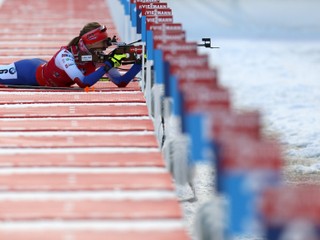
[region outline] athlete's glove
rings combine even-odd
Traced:
[[[106,72],[108,72],[110,68],[114,67],[118,67],[121,66],[122,62],[122,60],[128,57],[127,54],[123,53],[125,54],[114,54],[112,51],[112,53],[108,55],[108,60],[105,62],[106,66],[105,65]]]
[[[128,58],[127,54],[123,53],[125,54],[114,54],[108,59],[111,60],[113,63],[113,67],[117,67],[121,66],[122,62],[122,60]]]

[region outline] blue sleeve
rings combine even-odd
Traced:
[[[94,72],[93,72],[90,74],[86,76],[81,80],[83,81],[81,81],[84,86],[90,86],[94,85],[95,83],[101,79],[106,72],[105,68],[103,66],[99,68]],[[83,87],[83,86],[79,86],[81,87]],[[77,84],[79,85],[79,83]]]
[[[110,71],[109,70],[108,75],[111,81],[119,87],[126,87],[129,82],[141,71],[142,67],[142,65],[140,64],[134,64],[124,75],[120,75],[120,74],[117,70],[115,71]]]

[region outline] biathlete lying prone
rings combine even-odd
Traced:
[[[121,75],[116,67],[120,67],[122,60],[127,56],[124,54],[116,54],[113,52],[107,55],[103,55],[103,51],[111,45],[110,40],[108,36],[106,27],[96,22],[92,22],[85,25],[78,36],[71,40],[67,46],[62,46],[60,49],[48,62],[38,58],[21,60],[7,65],[0,65],[0,84],[15,85],[41,86],[58,87],[69,87],[75,84],[82,88],[93,86],[98,81],[106,74],[113,83],[120,87],[125,87],[141,70],[141,61],[136,61],[126,73]],[[91,56],[83,62],[82,57]]]

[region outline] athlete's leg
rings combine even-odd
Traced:
[[[10,82],[14,81],[18,78],[16,68],[14,63],[7,65],[0,65],[0,83],[4,84],[8,84]]]
[[[4,84],[19,85],[27,85],[34,86],[38,85],[37,81],[36,80],[36,68],[47,61],[40,59],[24,59],[26,60],[21,60],[16,62],[9,65],[0,65],[0,83]]]

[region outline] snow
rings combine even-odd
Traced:
[[[320,6],[319,1],[311,0],[297,0],[293,1],[285,0],[278,1],[272,0],[267,1],[239,0],[204,0],[200,1],[188,0],[167,0],[168,6],[173,9],[174,21],[182,23],[187,35],[188,40],[200,42],[202,37],[211,37],[214,45],[220,49],[200,49],[201,53],[208,54],[212,67],[217,67],[219,71],[219,82],[231,91],[233,108],[238,109],[250,109],[259,110],[262,118],[262,129],[265,136],[279,142],[283,152],[285,178],[288,183],[294,184],[296,176],[303,176],[310,180],[311,174],[320,173],[320,149],[318,140],[320,139],[320,114],[319,110],[320,102],[320,77],[319,73],[320,65],[320,18],[316,11]],[[215,183],[210,182],[210,166],[202,163],[197,166],[199,172],[196,176],[195,181],[200,198],[198,203],[188,203],[183,205],[189,229],[193,233],[193,223],[197,209],[214,194],[210,191]],[[316,179],[311,178],[311,182],[318,183]],[[203,180],[205,175],[208,180]],[[184,191],[178,188],[178,192]]]
[[[320,115],[317,110],[320,103],[319,93],[320,81],[318,73],[318,69],[320,69],[320,42],[309,41],[305,41],[294,42],[286,40],[279,40],[275,41],[267,40],[263,41],[249,40],[224,40],[221,44],[221,49],[216,56],[211,56],[212,62],[217,62],[221,72],[220,78],[222,83],[230,88],[233,94],[233,102],[236,108],[248,108],[259,109],[263,117],[264,129],[266,133],[276,133],[286,152],[289,157],[304,158],[320,158],[320,150],[316,141],[320,136]]]

